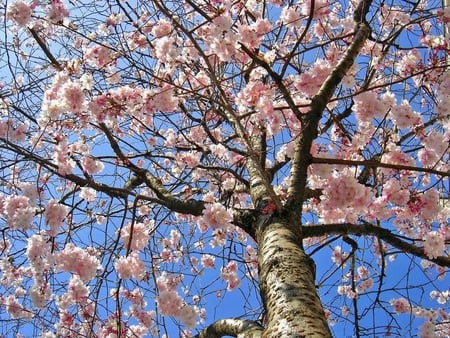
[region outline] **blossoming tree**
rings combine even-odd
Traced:
[[[0,55],[0,149],[1,180],[0,211],[0,332],[2,336],[97,337],[196,336],[286,337],[373,336],[448,336],[450,329],[448,306],[449,216],[450,71],[448,67],[450,8],[442,7],[441,1],[304,0],[294,1],[268,0],[78,1],[0,0],[2,19]]]

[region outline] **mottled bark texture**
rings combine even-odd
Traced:
[[[267,328],[262,337],[289,337],[293,338],[308,337],[331,337],[324,312],[315,285],[315,270],[314,263],[303,250],[299,224],[288,217],[274,217],[270,223],[257,234],[259,246],[260,284],[261,293],[267,313]]]

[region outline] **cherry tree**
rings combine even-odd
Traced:
[[[449,219],[450,70],[448,66],[450,10],[439,1],[306,0],[290,1],[274,0],[72,1],[0,0],[2,19],[0,58],[0,163],[1,167],[0,224],[0,332],[3,336],[68,337],[220,337],[224,336],[259,337],[400,336],[443,337],[450,335],[448,267]]]

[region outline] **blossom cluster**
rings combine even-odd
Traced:
[[[177,276],[165,273],[162,273],[157,279],[158,293],[156,300],[157,305],[160,312],[165,315],[173,316],[181,320],[187,327],[194,327],[196,324],[196,320],[198,309],[183,302],[177,291],[177,287],[182,280],[182,276]]]

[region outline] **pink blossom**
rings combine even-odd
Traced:
[[[424,235],[423,240],[423,245],[425,254],[430,258],[436,258],[442,255],[445,245],[445,240],[441,234],[439,232],[435,231],[431,231]]]
[[[261,35],[266,34],[270,32],[272,28],[272,24],[269,20],[265,19],[258,18],[255,23],[254,26],[255,30],[258,35]]]
[[[422,67],[421,66],[421,62],[422,58],[419,53],[418,50],[414,49],[409,51],[396,63],[396,68],[400,75],[405,77],[418,72]]]
[[[48,203],[45,209],[44,215],[46,219],[47,224],[51,229],[49,234],[54,237],[57,233],[68,213],[68,208],[65,206],[57,202],[56,200],[52,199]]]
[[[342,267],[344,267],[341,265],[343,265],[345,261],[348,256],[349,255],[343,252],[341,247],[339,246],[335,246],[333,250],[332,256],[332,260],[337,266]]]
[[[72,171],[75,165],[74,161],[69,157],[69,150],[68,141],[66,137],[58,135],[56,138],[58,142],[54,148],[53,160],[58,167],[58,172],[63,175],[70,174]]]
[[[372,278],[368,278],[361,282],[359,284],[356,288],[356,290],[358,294],[362,293],[366,290],[372,288],[373,284],[374,284],[374,280]]]
[[[52,297],[51,289],[50,285],[46,282],[42,282],[41,284],[37,284],[33,285],[29,291],[29,293],[33,306],[39,309],[41,309],[45,307],[46,302],[48,302]]]
[[[170,34],[173,28],[173,25],[168,21],[164,19],[161,20],[152,28],[151,33],[155,38],[159,38],[164,36]]]
[[[29,198],[29,204],[34,206],[36,205],[36,201],[38,198],[42,198],[44,197],[37,184],[35,183],[28,182],[24,182],[19,184],[20,189],[22,192],[23,196],[25,196]]]
[[[382,158],[382,162],[393,164],[410,165],[414,165],[414,162],[409,155],[398,149],[392,149],[388,152],[383,154]]]
[[[343,316],[348,316],[350,313],[350,309],[346,306],[345,305],[341,307],[341,312]]]
[[[407,128],[413,128],[421,123],[421,119],[419,114],[417,112],[413,112],[411,106],[407,100],[403,100],[401,105],[396,105],[392,106],[390,113],[392,117],[393,121],[394,121],[398,128],[402,129]]]
[[[450,298],[450,291],[448,290],[443,292],[439,292],[439,291],[434,290],[430,292],[430,298],[433,299],[437,298],[437,302],[440,304],[446,304]]]
[[[200,221],[203,222],[213,229],[222,228],[226,227],[230,225],[233,218],[231,211],[226,208],[226,207],[219,203],[211,203],[206,205],[203,211],[203,216]]]
[[[80,83],[77,82],[67,81],[62,88],[61,96],[64,101],[64,104],[69,111],[76,113],[80,112],[84,107],[85,100],[85,96],[82,88],[81,87]]]
[[[358,276],[360,279],[364,279],[368,278],[369,274],[369,272],[367,268],[363,266],[358,266],[357,270]]]
[[[387,181],[383,186],[383,198],[386,202],[394,204],[400,206],[405,206],[410,198],[410,194],[409,190],[402,187],[400,183],[397,179],[394,178]]]
[[[215,257],[209,254],[203,254],[201,259],[201,263],[204,268],[214,268],[215,266]]]
[[[428,220],[432,220],[437,218],[439,213],[441,209],[439,201],[440,197],[438,191],[434,189],[427,189],[420,197],[421,205],[420,214],[423,219]]]
[[[342,295],[346,295],[349,299],[356,299],[358,295],[357,294],[354,290],[353,290],[351,285],[339,285],[337,289],[338,294]]]
[[[186,167],[191,168],[192,168],[196,167],[199,163],[200,157],[201,157],[201,153],[197,152],[193,152],[191,151],[189,152],[177,153],[175,157],[176,157],[177,162],[181,165],[186,165]]]
[[[383,118],[389,109],[390,101],[386,102],[380,99],[379,95],[374,91],[367,91],[357,95],[354,100],[355,102],[354,108],[357,119],[361,121],[372,121],[373,118]]]
[[[56,268],[62,271],[70,272],[74,273],[78,275],[82,281],[86,281],[90,280],[95,277],[97,270],[101,270],[102,268],[98,259],[94,256],[88,253],[88,251],[76,246],[72,243],[68,243],[63,250],[55,255]]]
[[[153,325],[153,320],[155,316],[155,312],[153,311],[146,311],[139,308],[134,304],[130,307],[130,314],[136,318],[144,327],[149,328]]]
[[[28,25],[31,21],[31,18],[32,10],[31,6],[23,1],[19,0],[17,0],[12,3],[8,5],[6,15],[7,13],[7,18],[16,22],[16,24],[20,27],[24,27]]]
[[[124,244],[124,247],[131,250],[141,250],[145,248],[148,243],[149,239],[149,233],[153,226],[153,221],[149,221],[146,223],[142,223],[138,222],[134,223],[129,223],[124,227],[120,230],[120,236]]]
[[[175,291],[178,285],[182,280],[183,279],[183,275],[177,275],[164,272],[157,278],[157,282],[158,290],[163,291]]]
[[[74,304],[75,303],[85,304],[89,295],[89,287],[85,285],[85,284],[80,278],[78,275],[75,275],[70,278],[68,289],[68,295]]]
[[[83,187],[80,189],[80,193],[79,195],[80,197],[88,202],[94,202],[96,198],[96,190],[92,188],[88,187]]]
[[[280,17],[281,21],[288,27],[293,28],[298,27],[301,25],[301,21],[300,14],[296,7],[290,6],[288,6],[283,8]]]
[[[44,261],[45,261],[44,257],[46,257],[50,250],[50,244],[47,239],[43,236],[38,234],[34,234],[27,240],[27,244],[26,255],[33,266],[39,265],[41,268]],[[38,269],[40,273],[45,272],[41,270],[43,269]]]
[[[87,63],[93,66],[98,68],[102,68],[112,61],[112,57],[111,54],[110,49],[102,45],[96,45],[86,50],[84,56],[86,60]]]
[[[431,338],[436,337],[436,333],[435,331],[436,327],[434,323],[430,321],[425,321],[420,327],[419,335],[417,335],[421,338]]]
[[[7,311],[11,317],[13,319],[28,318],[28,319],[32,318],[32,312],[28,310],[18,302],[18,300],[12,295],[8,295],[3,301],[3,305],[5,305]]]
[[[317,20],[324,17],[330,13],[329,5],[330,3],[326,0],[305,0],[302,6],[301,7],[301,12],[304,16],[308,16],[310,15],[311,7],[311,3],[313,3],[314,7],[314,16]]]
[[[91,156],[83,156],[81,163],[84,171],[89,174],[96,174],[100,172],[104,169],[104,164],[98,160]]]
[[[320,213],[326,222],[339,221],[343,220],[346,221],[354,222],[359,214],[366,213],[368,204],[370,204],[373,193],[370,189],[359,183],[350,170],[345,169],[341,172],[335,171],[331,176],[326,179],[326,184],[321,197],[321,209]]]
[[[191,306],[186,306],[186,305],[181,308],[179,312],[178,317],[183,323],[183,324],[189,328],[191,328],[195,327],[196,323],[197,312],[195,308]]]
[[[233,261],[230,261],[227,265],[221,269],[221,278],[227,282],[227,290],[231,291],[237,288],[241,285],[241,281],[237,273],[237,262]]]
[[[390,300],[390,304],[394,307],[394,311],[397,313],[408,313],[411,311],[411,307],[408,300],[404,298],[397,298],[399,299],[394,299]]]
[[[163,87],[159,88],[157,92],[153,95],[152,103],[156,110],[163,112],[170,112],[176,110],[178,107],[179,101],[175,92],[175,90],[172,86],[168,85],[164,85]]]
[[[12,230],[18,230],[16,229],[26,230],[31,228],[31,223],[35,215],[36,211],[29,203],[29,198],[24,196],[11,196],[6,199],[4,206],[4,212],[7,217],[7,221],[9,226]]]
[[[174,316],[178,316],[180,309],[183,305],[183,301],[176,291],[160,291],[157,297],[156,295],[156,300],[160,313],[164,315]]]
[[[118,258],[114,264],[114,266],[119,276],[119,278],[126,279],[134,278],[140,280],[144,278],[146,273],[145,266],[144,262],[140,260],[137,252],[134,251],[127,256],[122,256]]]
[[[50,2],[50,6],[48,10],[48,19],[54,23],[58,23],[62,21],[63,19],[69,15],[69,13],[61,0],[53,0]]]
[[[165,63],[169,63],[175,61],[180,52],[178,49],[178,44],[175,37],[168,36],[164,36],[156,39],[154,43],[154,52],[157,59],[161,62]]]

